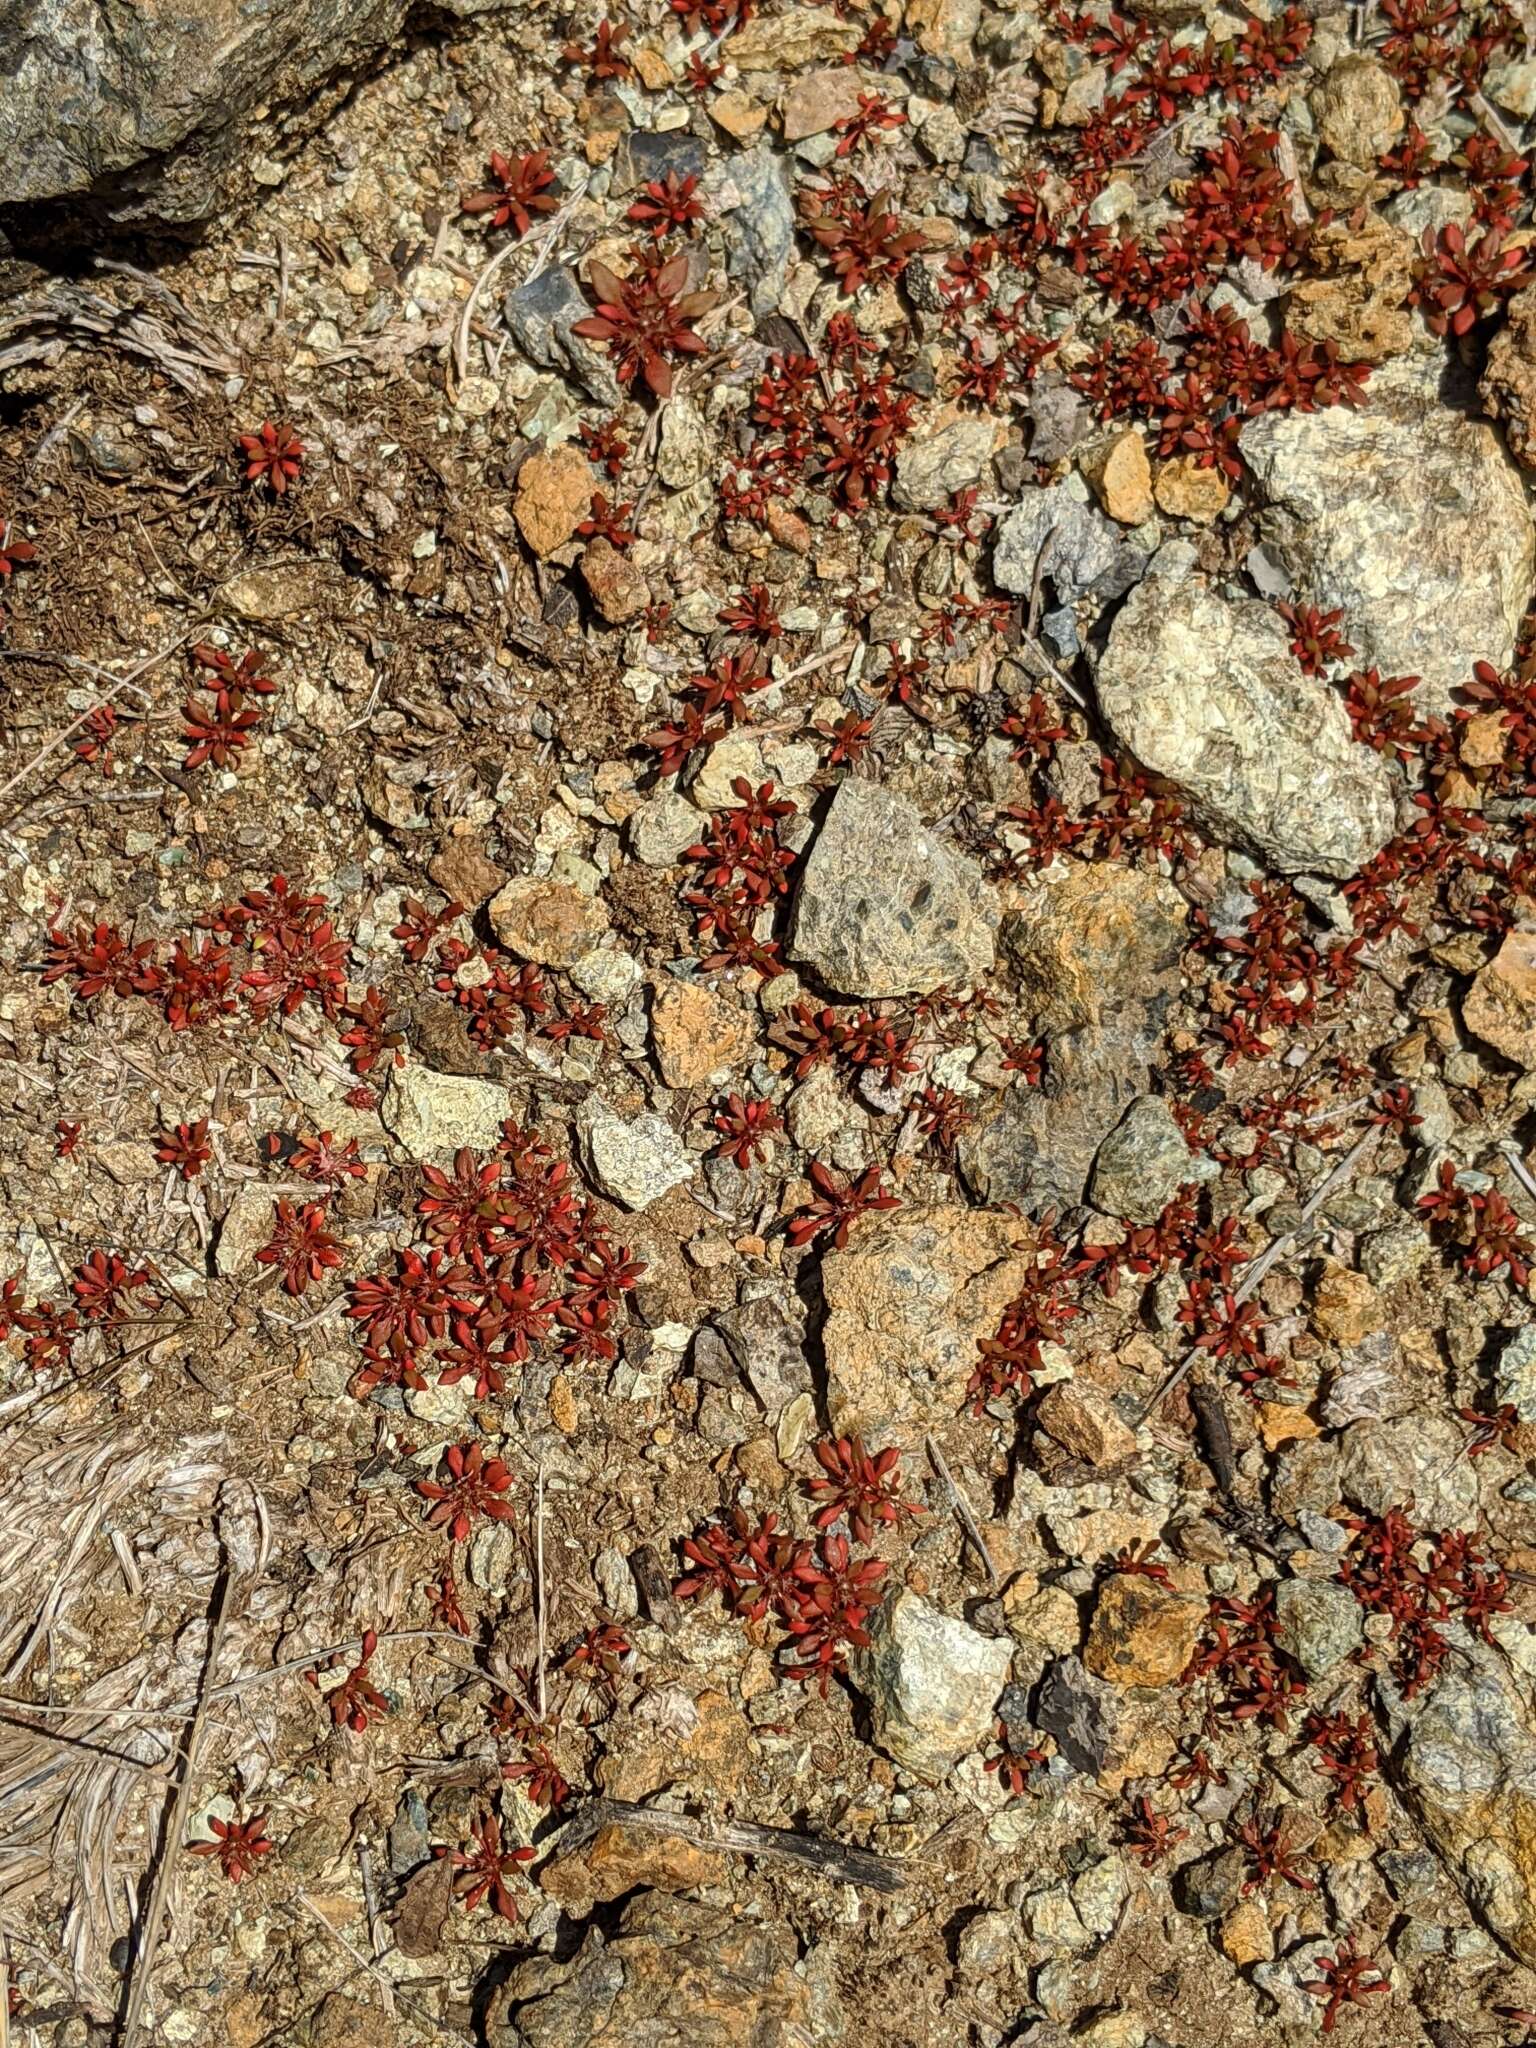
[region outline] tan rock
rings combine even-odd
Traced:
[[[631,49],[630,58],[636,72],[644,86],[650,91],[661,91],[674,83],[674,75],[664,56],[651,46],[643,45]]]
[[[1363,168],[1372,167],[1403,133],[1404,121],[1399,84],[1383,63],[1363,54],[1348,52],[1340,57],[1308,98],[1322,144],[1336,157]]]
[[[1241,1901],[1229,1911],[1221,1922],[1220,1933],[1221,1946],[1229,1961],[1240,1969],[1258,1962],[1272,1960],[1275,1952],[1274,1939],[1261,1899],[1249,1898]]]
[[[814,534],[809,522],[777,498],[770,500],[766,516],[766,523],[769,534],[778,544],[799,555],[808,555],[814,543]]]
[[[1462,1017],[1467,1030],[1528,1071],[1536,1068],[1536,933],[1516,930],[1506,936],[1497,954],[1480,970],[1462,1004]]]
[[[657,990],[651,1009],[652,1038],[662,1078],[670,1088],[688,1088],[702,1085],[712,1077],[746,1062],[756,1041],[753,1020],[741,1007],[704,985],[670,979]]]
[[[974,53],[974,39],[980,24],[981,12],[980,0],[907,0],[905,19],[907,33],[916,40],[920,49],[929,54],[949,58],[960,64],[970,63]]]
[[[1509,301],[1505,319],[1489,345],[1486,365],[1478,393],[1489,415],[1503,424],[1510,452],[1524,469],[1536,469],[1536,286],[1528,286]]]
[[[1151,467],[1141,431],[1129,428],[1093,445],[1080,460],[1081,470],[1108,515],[1126,526],[1139,526],[1154,513]]]
[[[571,539],[579,523],[588,515],[595,479],[590,466],[578,448],[566,443],[531,454],[519,468],[513,510],[519,529],[532,552],[542,559]]]
[[[1337,1264],[1328,1264],[1315,1287],[1312,1305],[1312,1319],[1320,1334],[1346,1349],[1387,1326],[1388,1319],[1385,1307],[1375,1288],[1364,1274]]]
[[[856,115],[863,82],[859,73],[853,66],[815,71],[795,79],[785,92],[782,105],[783,134],[786,141],[793,142],[831,130],[837,121]]]
[[[736,89],[716,94],[707,104],[710,117],[733,139],[746,142],[758,135],[766,124],[768,110],[745,93]]]
[[[1308,275],[1294,286],[1286,299],[1286,327],[1299,340],[1321,344],[1335,342],[1345,360],[1378,363],[1405,353],[1413,344],[1414,325],[1406,304],[1411,288],[1415,248],[1409,236],[1368,209],[1356,209],[1317,228],[1308,244]]]
[[[1142,1575],[1118,1573],[1106,1579],[1101,1586],[1083,1654],[1084,1666],[1098,1677],[1122,1686],[1164,1687],[1176,1683],[1195,1653],[1208,1606],[1204,1599],[1174,1591]]]
[[[992,1337],[1022,1278],[1018,1223],[1003,1214],[933,1203],[872,1215],[857,1224],[845,1249],[826,1254],[821,1273],[827,1316],[823,1331],[830,1411],[837,1431],[909,1436],[954,1415],[960,1405],[982,1341]]]
[[[1169,460],[1158,467],[1154,489],[1157,506],[1171,517],[1186,518],[1197,524],[1208,524],[1218,517],[1229,501],[1230,487],[1223,473],[1214,466],[1201,468],[1197,457],[1189,455]]]
[[[1012,957],[1022,1001],[1033,1011],[1038,1028],[1053,1035],[1106,1026],[1124,1013],[1127,1003],[1155,1004],[1176,990],[1189,908],[1168,881],[1118,864],[1073,864],[1022,911],[1004,918],[1000,940]]]
[[[433,881],[453,899],[472,911],[498,891],[508,880],[508,872],[487,857],[477,836],[466,834],[448,839],[429,864],[428,871]]]
[[[545,966],[568,967],[593,949],[609,929],[608,913],[600,901],[570,884],[544,877],[513,877],[489,904],[489,917],[498,941],[521,958]]]
[[[1051,1386],[1038,1404],[1036,1418],[1041,1428],[1056,1442],[1094,1467],[1110,1467],[1130,1457],[1136,1449],[1135,1433],[1119,1418],[1106,1394],[1086,1382],[1068,1381]]]
[[[1457,737],[1458,756],[1464,767],[1471,769],[1496,767],[1502,764],[1506,750],[1508,735],[1502,711],[1492,711],[1471,716],[1459,727]]]
[[[574,1435],[579,1427],[580,1419],[578,1407],[570,1382],[564,1374],[556,1374],[550,1385],[547,1401],[551,1422],[566,1436]]]
[[[601,535],[588,542],[581,559],[582,574],[598,612],[609,624],[624,624],[639,616],[650,603],[650,592],[644,577],[625,553]]]
[[[1266,1449],[1273,1451],[1288,1443],[1314,1439],[1321,1434],[1320,1425],[1302,1407],[1276,1402],[1264,1402],[1259,1405],[1257,1420],[1260,1438]]]
[[[799,1949],[795,1933],[777,1916],[743,1918],[736,1911],[643,1891],[624,1907],[616,1928],[590,1927],[583,1946],[566,1960],[535,1953],[518,1962],[492,1996],[486,2017],[486,2038],[507,2048],[516,2042],[542,2042],[549,2048],[634,2048],[642,2042],[679,2042],[690,2048],[744,2048],[744,2043],[787,2044],[827,2038],[817,1994],[797,1969]]]
[[[555,1859],[539,1873],[542,1891],[559,1902],[579,1904],[585,1914],[594,1902],[608,1902],[640,1887],[673,1895],[720,1882],[726,1870],[724,1857],[681,1838],[615,1822],[601,1829],[586,1847]]]
[[[810,63],[826,63],[854,52],[862,38],[862,27],[851,18],[841,18],[829,8],[800,7],[789,14],[777,16],[757,16],[731,37],[730,56],[741,77],[756,71],[798,71]]]

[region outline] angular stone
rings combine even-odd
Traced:
[[[1465,1458],[1465,1430],[1446,1416],[1415,1415],[1383,1420],[1366,1420],[1353,1424],[1343,1433],[1338,1486],[1345,1500],[1381,1516],[1391,1507],[1411,1503],[1414,1523],[1431,1529],[1475,1527],[1479,1515],[1476,1466]]]
[[[991,1204],[1017,1202],[1029,1212],[1074,1205],[1083,1199],[1090,1172],[1101,1145],[1150,1078],[1146,1059],[1127,1032],[1110,1033],[1090,1028],[1059,1035],[1050,1042],[1045,1078],[1040,1088],[1011,1087],[1002,1094],[991,1113],[981,1113],[961,1135],[957,1158],[966,1186],[981,1200]]]
[[[859,1431],[872,1438],[913,1434],[953,1417],[963,1400],[980,1342],[994,1336],[1004,1310],[1021,1285],[1022,1261],[1013,1246],[1020,1233],[1014,1219],[958,1206],[934,1204],[875,1214],[861,1221],[844,1249],[826,1253],[820,1274],[827,1315],[822,1330],[830,1414],[839,1433]]]
[[[589,463],[578,448],[566,443],[532,453],[519,468],[513,509],[521,534],[534,554],[542,559],[571,539],[579,523],[588,517],[595,479]]]
[[[1508,667],[1533,579],[1536,540],[1519,477],[1491,427],[1444,401],[1439,391],[1444,353],[1438,347],[1429,357],[1404,356],[1375,371],[1364,408],[1265,414],[1244,429],[1240,448],[1268,503],[1261,522],[1266,538],[1281,548],[1306,599],[1326,609],[1341,608],[1356,667],[1377,666],[1384,677],[1415,673],[1423,679],[1415,700],[1426,711],[1449,717],[1453,690],[1465,681],[1477,659]]]
[[[1341,695],[1325,679],[1306,676],[1290,651],[1288,630],[1273,608],[1256,600],[1227,601],[1193,574],[1195,550],[1186,543],[1169,543],[1115,619],[1098,674],[1099,705],[1116,735],[1147,768],[1171,781],[1223,843],[1237,843],[1282,871],[1349,876],[1384,845],[1395,827],[1393,785],[1386,763],[1354,740]]]
[[[775,150],[765,147],[732,156],[714,167],[705,185],[723,226],[729,276],[748,284],[751,311],[758,319],[778,308],[795,250],[795,213],[783,158]],[[727,125],[720,102],[710,103],[712,117]],[[762,126],[762,110],[754,109],[758,129]]]
[[[1140,1223],[1152,1223],[1184,1183],[1209,1178],[1214,1162],[1194,1156],[1164,1097],[1138,1096],[1097,1151],[1089,1192],[1094,1206],[1109,1215]]]
[[[1061,1755],[1073,1769],[1094,1777],[1117,1764],[1123,1749],[1124,1696],[1108,1682],[1089,1672],[1077,1656],[1057,1658],[1043,1674],[1034,1717],[1041,1731],[1054,1737]]]
[[[1116,1573],[1102,1581],[1082,1660],[1089,1673],[1119,1686],[1163,1687],[1176,1683],[1194,1656],[1209,1604],[1202,1598],[1174,1591],[1138,1574]]]
[[[1319,1680],[1353,1653],[1363,1641],[1363,1616],[1358,1602],[1347,1588],[1330,1580],[1295,1579],[1283,1580],[1276,1590],[1277,1642],[1311,1680]]]
[[[644,577],[626,553],[600,535],[590,541],[582,553],[581,573],[601,618],[611,624],[624,624],[639,616],[650,603],[650,592]]]
[[[1411,1701],[1402,1700],[1389,1681],[1377,1680],[1388,1712],[1390,1740],[1381,1744],[1385,1765],[1471,1908],[1512,1955],[1529,1967],[1536,1967],[1536,1739],[1527,1708],[1498,1652],[1458,1627],[1453,1650],[1437,1678]]]
[[[1179,964],[1187,935],[1188,905],[1169,881],[1122,865],[1073,863],[1059,879],[1053,879],[1025,909],[1008,914],[1001,927],[1001,943],[1016,972],[1020,995],[1038,1028],[1051,1035],[1106,1027],[1130,1010],[1147,1014],[1154,1026],[1180,985]]]
[[[789,958],[812,969],[838,995],[884,997],[928,993],[942,984],[968,988],[992,969],[998,905],[978,866],[935,837],[923,824],[913,803],[873,782],[848,777],[841,784],[803,865],[795,900]]]
[[[621,2048],[621,2044],[686,2042],[689,2048],[742,2048],[742,2044],[823,2040],[812,1986],[797,1970],[800,1943],[791,1929],[773,1917],[741,1917],[731,1910],[645,1891],[625,1907],[615,1929],[590,1928],[579,1949],[566,1959],[535,1953],[518,1962],[490,1997],[484,2023],[487,2048]]]
[[[485,1080],[438,1072],[413,1062],[404,1067],[390,1070],[380,1106],[381,1121],[412,1159],[438,1161],[463,1147],[488,1155],[500,1141],[502,1122],[513,1113],[514,1103],[507,1090]]]
[[[609,1823],[581,1849],[557,1855],[540,1871],[539,1884],[546,1895],[590,1913],[592,1903],[610,1901],[638,1888],[667,1893],[685,1892],[722,1881],[728,1867],[723,1856],[686,1840],[625,1823]]]
[[[1010,1675],[1012,1643],[983,1636],[961,1620],[944,1615],[913,1591],[898,1590],[878,1609],[869,1626],[870,1648],[854,1653],[850,1666],[853,1682],[870,1701],[875,1743],[913,1776],[933,1781],[942,1778],[962,1757],[981,1748],[992,1735],[995,1703]]]
[[[807,64],[832,62],[854,51],[862,37],[858,25],[826,8],[802,7],[782,16],[755,16],[731,37],[731,58],[739,77],[760,71],[799,71]]]
[[[1128,428],[1092,445],[1080,458],[1080,468],[1094,490],[1105,512],[1119,524],[1136,527],[1152,516],[1154,509],[1151,468],[1143,435],[1137,428]]]
[[[791,143],[830,131],[839,119],[849,118],[857,113],[861,93],[867,89],[859,71],[853,67],[815,70],[794,79],[784,93],[781,111],[784,140]]]
[[[671,1088],[697,1087],[747,1061],[755,1043],[754,1019],[739,1005],[701,984],[669,979],[656,991],[651,1010],[652,1037],[663,1081]]]
[[[932,511],[946,503],[953,495],[984,479],[999,437],[999,422],[989,414],[966,413],[954,416],[904,441],[897,455],[891,496],[894,503],[907,510]]]
[[[1347,1349],[1386,1327],[1387,1308],[1366,1275],[1330,1261],[1319,1276],[1312,1301],[1312,1319],[1320,1334]]]
[[[1505,318],[1489,345],[1478,395],[1489,415],[1502,423],[1508,446],[1524,470],[1536,469],[1536,286],[1528,286],[1509,301]]]
[[[632,813],[626,824],[626,833],[630,850],[642,865],[661,867],[675,864],[687,848],[701,837],[701,821],[697,809],[675,790],[662,787]]]
[[[598,1096],[583,1102],[578,1113],[578,1133],[583,1163],[598,1189],[631,1210],[643,1210],[692,1177],[698,1163],[663,1116],[649,1111],[626,1121]]]
[[[1495,1398],[1498,1403],[1512,1405],[1521,1423],[1536,1423],[1536,1324],[1528,1324],[1504,1344],[1494,1369]]]
[[[1336,159],[1373,171],[1379,158],[1390,150],[1403,131],[1404,121],[1399,84],[1387,67],[1377,59],[1355,52],[1346,52],[1335,61],[1322,81],[1312,92],[1309,102],[1320,140]]]
[[[1090,594],[1107,602],[1130,589],[1146,567],[1146,552],[1132,544],[1092,503],[1081,480],[1069,478],[1048,488],[1028,486],[1019,493],[1019,503],[999,523],[993,557],[993,577],[1001,589],[1028,596],[1034,587],[1038,562],[1066,604]]]
[[[573,332],[574,324],[590,316],[593,309],[572,272],[565,265],[551,264],[523,285],[509,292],[503,300],[503,316],[521,355],[535,365],[572,378],[599,404],[616,407],[624,397],[605,360]]]
[[[1106,1393],[1086,1382],[1073,1380],[1050,1386],[1036,1408],[1036,1420],[1047,1435],[1077,1457],[1097,1468],[1111,1467],[1132,1456],[1136,1447],[1135,1433],[1120,1419]]]
[[[1497,953],[1476,975],[1462,1005],[1463,1022],[1474,1035],[1527,1071],[1536,1070],[1536,933],[1515,928],[1505,936]]]
[[[1209,524],[1222,513],[1230,499],[1230,487],[1221,471],[1214,466],[1202,467],[1196,456],[1183,456],[1159,464],[1153,491],[1157,507],[1170,517],[1186,519],[1197,524]]]
[[[1407,307],[1415,249],[1409,236],[1369,210],[1335,219],[1316,229],[1308,243],[1307,275],[1294,284],[1286,297],[1286,328],[1301,341],[1337,344],[1342,359],[1376,364],[1405,353],[1413,346],[1414,324]]]
[[[608,914],[600,901],[572,885],[545,877],[522,876],[513,878],[491,901],[487,912],[498,941],[521,959],[543,965],[567,968],[591,951],[609,930]]]

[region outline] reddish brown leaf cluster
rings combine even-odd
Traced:
[[[189,1853],[198,1856],[216,1858],[225,1877],[232,1883],[239,1883],[254,1875],[260,1858],[273,1852],[274,1844],[264,1835],[267,1813],[263,1811],[246,1820],[210,1818],[208,1824],[214,1839],[189,1845]]]
[[[821,1503],[813,1519],[817,1530],[827,1529],[845,1517],[854,1541],[867,1544],[873,1540],[875,1524],[896,1525],[903,1515],[914,1516],[925,1512],[920,1505],[901,1500],[900,1452],[892,1445],[871,1457],[859,1436],[820,1440],[812,1449],[823,1475],[805,1482],[808,1496]]]
[[[261,481],[277,496],[284,495],[301,474],[305,452],[304,446],[291,427],[264,420],[255,433],[242,433],[237,437],[246,482]]]
[[[757,1623],[771,1615],[783,1630],[784,1676],[814,1683],[825,1697],[831,1677],[843,1671],[848,1649],[868,1647],[867,1621],[884,1596],[885,1561],[855,1556],[848,1541],[836,1533],[823,1533],[817,1542],[789,1537],[771,1511],[754,1525],[739,1507],[721,1520],[708,1523],[680,1546],[688,1569],[674,1587],[679,1599],[717,1591],[733,1616]]]
[[[371,1682],[370,1666],[378,1641],[376,1630],[370,1629],[363,1634],[359,1659],[348,1668],[342,1655],[334,1656],[316,1670],[304,1673],[307,1681],[320,1690],[319,1671],[344,1670],[345,1674],[340,1683],[324,1691],[324,1703],[335,1727],[347,1727],[357,1734],[365,1733],[371,1721],[388,1715],[389,1701]]]
[[[472,1380],[477,1401],[502,1392],[535,1350],[551,1340],[566,1363],[607,1362],[617,1356],[617,1328],[624,1302],[644,1272],[643,1265],[610,1238],[564,1162],[556,1162],[542,1143],[508,1122],[499,1152],[483,1162],[467,1149],[456,1154],[451,1172],[427,1165],[419,1208],[426,1247],[398,1252],[389,1266],[351,1282],[348,1316],[360,1326],[365,1359],[352,1388],[359,1397],[380,1385],[425,1386],[425,1368],[435,1363],[440,1385]]]
[[[462,210],[469,214],[486,216],[486,225],[493,230],[511,223],[520,237],[527,234],[533,223],[532,216],[553,213],[557,208],[557,180],[547,149],[539,149],[510,160],[493,149],[487,162],[492,185],[469,193],[462,201]]]
[[[1411,1524],[1402,1508],[1391,1508],[1382,1516],[1346,1520],[1353,1537],[1337,1575],[1367,1613],[1387,1615],[1391,1622],[1391,1670],[1405,1698],[1411,1698],[1437,1675],[1451,1649],[1441,1625],[1460,1619],[1491,1643],[1489,1624],[1494,1615],[1510,1610],[1508,1574],[1485,1559],[1465,1531],[1422,1532]]]
[[[613,358],[618,381],[627,388],[639,377],[654,395],[663,399],[671,394],[674,359],[703,354],[705,344],[695,331],[695,322],[716,303],[717,294],[708,290],[686,291],[691,260],[687,248],[663,262],[651,252],[635,249],[631,274],[623,278],[594,257],[588,265],[588,276],[598,300],[596,313],[573,324],[573,333],[604,344]]]

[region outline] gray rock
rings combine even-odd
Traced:
[[[943,984],[967,988],[992,969],[998,905],[978,866],[932,835],[910,801],[870,781],[844,779],[804,862],[795,901],[789,958],[812,968],[830,990],[845,996],[892,997],[929,992]]]
[[[978,1199],[991,1205],[1016,1201],[1033,1214],[1046,1207],[1066,1208],[1082,1201],[1097,1154],[1130,1105],[1148,1085],[1148,1064],[1125,1037],[1087,1028],[1051,1040],[1044,1082],[1039,1088],[1009,1088],[989,1115],[983,1112],[962,1134],[956,1157],[967,1186]]]
[[[1180,1867],[1174,1879],[1174,1895],[1180,1910],[1193,1917],[1214,1920],[1226,1913],[1238,1901],[1247,1873],[1247,1866],[1241,1849],[1232,1846],[1203,1855]]]
[[[220,1277],[231,1277],[252,1269],[255,1263],[255,1254],[271,1237],[274,1213],[274,1199],[268,1187],[248,1184],[238,1189],[221,1220],[215,1248],[215,1268]]]
[[[589,316],[593,310],[570,268],[552,264],[536,277],[506,294],[503,301],[503,317],[518,349],[532,364],[575,380],[596,403],[616,407],[623,398],[616,380],[601,356],[571,330],[575,323]]]
[[[67,199],[87,214],[119,221],[198,222],[213,212],[233,176],[256,160],[285,156],[334,109],[335,95],[323,89],[334,79],[359,76],[400,28],[410,0],[278,0],[256,8],[237,0],[203,0],[197,8],[102,7],[90,0],[14,0],[0,14],[0,207]],[[449,0],[448,14],[476,12],[472,3]]]
[[[719,1314],[714,1323],[737,1370],[748,1381],[770,1420],[775,1419],[792,1398],[813,1388],[813,1377],[805,1353],[805,1322],[788,1294],[767,1293]]]
[[[729,276],[749,284],[749,304],[755,319],[777,310],[795,246],[795,216],[783,158],[771,148],[762,147],[728,159],[711,173],[705,188],[722,219]]]
[[[631,128],[624,133],[610,161],[611,172],[610,197],[621,197],[650,181],[664,181],[674,171],[679,179],[704,177],[707,162],[705,149],[689,128],[666,131]]]
[[[1464,1456],[1465,1432],[1458,1424],[1443,1416],[1408,1416],[1386,1420],[1356,1422],[1344,1433],[1340,1455],[1339,1485],[1344,1498],[1374,1514],[1384,1514],[1389,1507],[1411,1503],[1413,1520],[1420,1526],[1435,1528],[1474,1528],[1479,1516],[1476,1466]]]
[[[493,1150],[501,1138],[501,1123],[513,1113],[514,1105],[508,1090],[486,1080],[444,1073],[414,1063],[390,1071],[380,1107],[381,1121],[411,1158],[438,1162],[463,1147],[485,1154]]]
[[[1325,679],[1307,677],[1290,652],[1288,631],[1274,609],[1254,599],[1225,600],[1194,575],[1195,549],[1182,541],[1165,546],[1114,622],[1096,680],[1101,708],[1116,735],[1146,767],[1170,780],[1222,842],[1240,845],[1283,872],[1307,871],[1349,876],[1385,844],[1394,827],[1394,790],[1386,762],[1354,741],[1341,696]]]
[[[1360,1256],[1361,1271],[1378,1290],[1398,1286],[1410,1279],[1431,1256],[1432,1247],[1423,1229],[1416,1223],[1404,1222],[1370,1234],[1362,1242]]]
[[[1371,1334],[1349,1349],[1330,1381],[1321,1413],[1329,1428],[1342,1429],[1356,1421],[1390,1419],[1410,1413],[1415,1405],[1414,1391],[1404,1375],[1401,1345],[1392,1333],[1383,1329]]]
[[[698,841],[701,835],[701,822],[698,809],[673,788],[661,788],[654,793],[632,813],[625,826],[629,849],[637,860],[648,866],[661,867],[673,865],[688,847]]]
[[[1089,1193],[1094,1206],[1109,1215],[1151,1224],[1184,1183],[1208,1179],[1220,1171],[1215,1162],[1193,1155],[1167,1103],[1161,1096],[1137,1096],[1097,1151]]]
[[[1499,1653],[1459,1627],[1449,1630],[1454,1648],[1436,1680],[1411,1700],[1404,1700],[1388,1679],[1377,1680],[1391,1740],[1381,1745],[1386,1766],[1472,1910],[1520,1962],[1536,1967],[1536,1741],[1527,1710]]]
[[[1093,504],[1086,485],[1075,475],[1047,488],[1028,486],[1019,493],[1019,504],[1003,518],[998,528],[993,558],[993,576],[1001,589],[1027,595],[1034,586],[1037,562],[1044,547],[1043,571],[1064,601],[1071,603],[1088,594],[1108,602],[1131,589],[1145,569],[1147,557]]]
[[[911,1775],[932,1781],[942,1778],[962,1757],[981,1748],[992,1734],[995,1701],[1009,1677],[1012,1644],[980,1635],[965,1622],[942,1614],[914,1592],[902,1589],[880,1608],[870,1625],[871,1647],[855,1653],[850,1666],[854,1683],[870,1700],[875,1742]]]
[[[1112,1685],[1091,1675],[1076,1655],[1055,1659],[1042,1676],[1035,1718],[1040,1730],[1053,1736],[1064,1759],[1076,1770],[1095,1777],[1115,1755],[1123,1710],[1122,1697]]]
[[[1320,1679],[1349,1656],[1363,1641],[1362,1610],[1350,1590],[1330,1580],[1292,1579],[1283,1581],[1276,1590],[1277,1640],[1281,1648],[1298,1664],[1309,1679]]]
[[[1265,414],[1244,429],[1240,447],[1268,502],[1261,522],[1266,537],[1281,545],[1307,598],[1325,608],[1341,608],[1358,667],[1376,665],[1384,676],[1414,674],[1423,678],[1416,700],[1428,711],[1448,716],[1451,689],[1465,681],[1476,659],[1507,667],[1536,570],[1536,538],[1519,475],[1492,427],[1445,402],[1438,389],[1444,359],[1438,348],[1430,355],[1398,358],[1374,372],[1365,408]]]
[[[1522,1423],[1536,1422],[1536,1325],[1525,1325],[1504,1345],[1494,1370],[1495,1399],[1497,1403],[1512,1405]]]
[[[892,502],[906,510],[933,511],[956,493],[981,481],[986,474],[998,436],[998,421],[989,414],[968,414],[947,423],[936,432],[907,440],[898,452]]]
[[[1032,1940],[1053,1951],[1080,1952],[1092,1947],[1096,1936],[1083,1924],[1065,1884],[1058,1883],[1029,1893],[1021,1909],[1024,1932]]]
[[[642,1210],[691,1179],[697,1163],[664,1117],[649,1111],[626,1121],[600,1098],[591,1098],[580,1108],[577,1127],[582,1161],[596,1188],[630,1210]]]

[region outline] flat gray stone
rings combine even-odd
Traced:
[[[795,899],[789,959],[812,969],[829,990],[844,996],[887,997],[927,993],[940,986],[969,987],[992,969],[999,907],[978,866],[931,833],[910,801],[874,783],[848,777],[842,782],[805,861]]]
[[[1114,621],[1096,681],[1100,705],[1117,738],[1149,769],[1171,781],[1219,841],[1243,847],[1279,871],[1349,876],[1380,850],[1394,831],[1395,811],[1391,773],[1383,759],[1354,740],[1341,694],[1328,680],[1307,676],[1289,649],[1289,631],[1274,609],[1254,599],[1226,600],[1194,574],[1194,548],[1180,541],[1166,545]]]
[[[919,1778],[940,1780],[962,1757],[981,1748],[992,1734],[996,1699],[1009,1678],[1012,1643],[983,1636],[961,1620],[943,1614],[914,1592],[898,1591],[878,1610],[870,1625],[871,1647],[854,1654],[850,1669],[855,1685],[870,1699],[875,1742],[901,1766]]]

